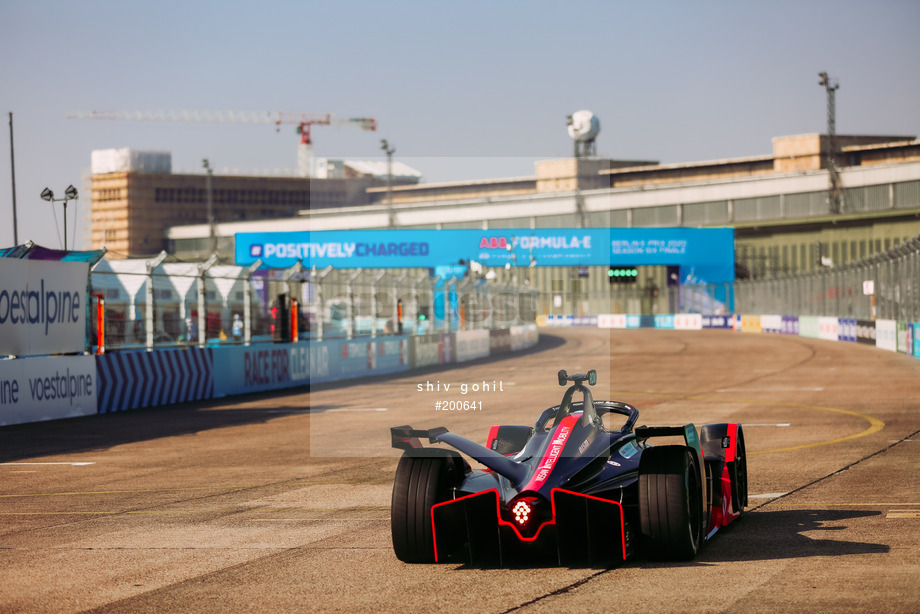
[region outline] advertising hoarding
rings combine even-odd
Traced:
[[[702,229],[686,228],[549,228],[535,229],[364,230],[312,231],[260,233],[237,233],[235,237],[236,265],[247,266],[259,259],[268,267],[287,268],[300,261],[305,267],[366,268],[431,268],[475,260],[486,266],[601,266],[624,264],[633,266],[680,265],[696,280],[717,283],[734,281],[734,230],[729,228]]]
[[[55,356],[0,360],[0,426],[97,414],[96,362],[93,356]]]
[[[37,355],[84,352],[86,344],[86,297],[89,265],[85,262],[28,260],[5,258],[0,260],[0,355],[28,356]]]
[[[893,320],[881,320],[876,320],[876,347],[890,351],[897,351],[897,322]]]
[[[863,344],[874,345],[876,344],[876,338],[877,334],[875,321],[871,320],[856,320],[856,341]]]

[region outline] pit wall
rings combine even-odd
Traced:
[[[409,336],[390,336],[354,339],[328,339],[320,341],[144,351],[121,351],[100,355],[50,356],[0,360],[0,426],[105,413],[294,387],[409,371],[415,369],[471,360],[532,347],[539,341],[538,326],[530,324],[499,330],[479,330]]]
[[[537,316],[538,327],[584,326],[614,329],[629,329],[648,328],[689,330],[712,329],[726,329],[744,333],[767,334],[782,334],[829,340],[873,345],[881,349],[905,354],[920,358],[920,323],[890,320],[865,320],[812,316],[758,315],[737,314],[731,315],[668,314],[659,315],[604,314],[596,316]]]

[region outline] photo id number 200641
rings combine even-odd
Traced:
[[[482,401],[455,401],[435,401],[435,411],[482,411]]]

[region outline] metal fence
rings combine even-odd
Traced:
[[[825,268],[814,272],[764,280],[739,281],[735,283],[736,311],[740,313],[767,314],[810,315],[866,319],[920,320],[920,234],[885,252],[846,266]]]
[[[536,292],[527,286],[494,283],[483,279],[433,279],[427,270],[346,270],[342,269],[308,270],[299,265],[283,271],[203,264],[104,260],[91,273],[93,304],[91,343],[98,350],[98,313],[102,313],[105,349],[196,346],[368,336],[501,328],[536,320]]]

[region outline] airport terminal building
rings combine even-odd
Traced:
[[[516,231],[556,228],[733,228],[735,233],[735,273],[738,278],[762,279],[852,263],[884,251],[920,233],[920,142],[913,136],[836,136],[837,193],[834,199],[828,168],[829,138],[818,133],[774,138],[772,155],[675,164],[576,157],[536,162],[535,176],[440,184],[418,183],[418,174],[394,176],[388,187],[384,170],[311,179],[213,176],[214,225],[201,218],[206,199],[203,176],[131,171],[93,174],[93,247],[104,246],[127,257],[150,256],[161,248],[183,260],[205,260],[214,241],[224,262],[233,262],[236,233],[395,229],[478,229],[505,236]],[[549,267],[495,270],[492,278],[529,284],[542,291],[574,296],[610,293],[607,267],[595,266],[584,269]],[[158,236],[153,228],[129,235],[126,242],[112,241],[120,230],[99,227],[124,211],[150,216],[154,210],[174,211]],[[640,282],[663,288],[668,282],[666,268],[657,266],[641,273]],[[186,218],[196,210],[197,220]]]

